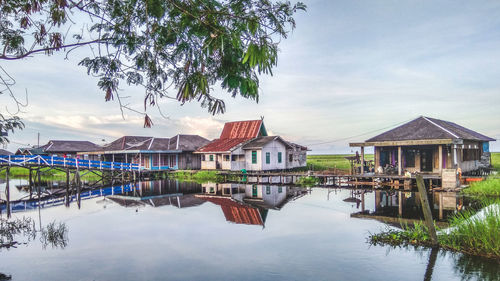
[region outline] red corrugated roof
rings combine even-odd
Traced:
[[[221,206],[226,219],[228,221],[240,224],[259,225],[264,225],[262,218],[258,209],[239,203],[235,201],[230,198],[218,197],[214,197],[204,196],[203,199],[213,203]]]
[[[223,152],[228,151],[232,148],[242,143],[251,139],[252,138],[232,138],[228,139],[217,139],[211,142],[199,149],[198,148],[198,152]]]
[[[199,152],[223,152],[228,151],[240,144],[254,138],[258,137],[262,124],[263,120],[251,120],[249,121],[241,121],[231,122],[225,123],[224,127],[219,139],[217,139],[211,142],[197,150]]]
[[[225,123],[224,127],[219,139],[225,139],[244,138],[244,139],[257,137],[261,128],[262,120],[252,120],[248,121],[241,121],[231,122]]]

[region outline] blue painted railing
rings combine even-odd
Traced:
[[[11,212],[21,212],[36,209],[39,207],[42,208],[52,207],[62,205],[65,203],[65,196],[54,198],[46,198],[39,201],[31,200],[30,201],[26,200],[13,201],[10,205]],[[99,197],[111,195],[116,195],[125,193],[133,191],[139,187],[136,184],[132,183],[127,184],[109,187],[86,191],[80,193],[80,199],[83,200]],[[76,194],[72,194],[74,195],[69,196],[69,202],[72,202],[78,199]],[[7,207],[5,203],[1,203],[0,208],[1,212],[5,212]]]
[[[7,166],[23,166],[28,165],[53,166],[73,168],[108,170],[137,171],[145,169],[138,164],[130,163],[115,162],[95,161],[72,158],[68,158],[53,156],[31,155],[0,155],[0,165]]]

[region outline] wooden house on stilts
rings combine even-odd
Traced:
[[[406,171],[411,173],[416,172],[434,174],[442,176],[444,171],[452,173],[471,173],[477,171],[486,170],[491,167],[491,161],[488,142],[496,140],[451,122],[422,116],[416,119],[360,143],[350,143],[350,147],[360,147],[361,152],[360,156],[363,169],[357,172],[362,173],[370,172],[364,163],[364,147],[374,146],[374,173],[379,174],[387,174],[387,171],[392,170],[399,175],[403,175]]]
[[[186,135],[180,134],[170,138],[160,138],[141,136],[124,136],[104,146],[99,150],[90,152],[82,152],[81,154],[93,155],[95,160],[99,160],[113,162],[122,162],[139,164],[141,169],[150,170],[187,169],[200,169],[201,165],[201,156],[193,153],[195,150],[209,142],[208,140],[197,135]]]

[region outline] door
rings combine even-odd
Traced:
[[[423,172],[432,172],[433,170],[433,151],[429,149],[424,149],[426,150],[421,150],[420,169]]]

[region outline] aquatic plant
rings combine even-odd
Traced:
[[[446,249],[470,254],[496,258],[500,258],[500,204],[498,201],[494,203],[484,201],[482,210],[477,212],[471,210],[459,212],[449,219],[450,228],[438,231],[438,236],[439,246]],[[406,225],[402,225],[402,230],[398,230],[389,228],[377,234],[370,234],[368,241],[374,245],[387,245],[396,246],[407,245],[432,246],[429,235],[428,229],[423,223],[419,222],[412,227]]]
[[[18,244],[24,244],[31,240],[32,240],[36,237],[35,222],[30,218],[23,217],[22,219],[17,219],[11,220],[0,218],[0,248],[7,248],[14,247]],[[27,241],[23,242],[16,241],[15,239],[18,235],[22,235],[28,239]]]
[[[37,232],[34,220],[28,217],[24,217],[21,219],[6,219],[0,218],[0,248],[6,248],[15,247],[20,244],[26,244],[36,238]],[[40,241],[44,249],[48,244],[55,248],[63,248],[67,246],[68,241],[67,232],[68,234],[68,229],[65,223],[58,223],[52,222],[40,230],[41,234]],[[25,240],[21,241],[23,236]]]
[[[224,179],[223,178],[222,176],[218,175],[217,171],[205,171],[191,172],[180,171],[173,173],[173,178],[183,181],[194,181],[199,183],[212,182],[220,182]]]
[[[56,222],[51,222],[41,231],[41,235],[40,240],[45,249],[47,245],[51,245],[54,248],[66,248],[68,241],[67,235],[68,229],[65,223],[60,223],[56,224]]]
[[[495,178],[491,177],[483,181],[477,182],[473,182],[470,186],[470,187],[464,189],[462,192],[467,195],[484,196],[500,196],[500,178]]]
[[[318,178],[309,176],[307,177],[303,177],[299,178],[297,184],[304,186],[314,186],[318,184],[319,182]]]

